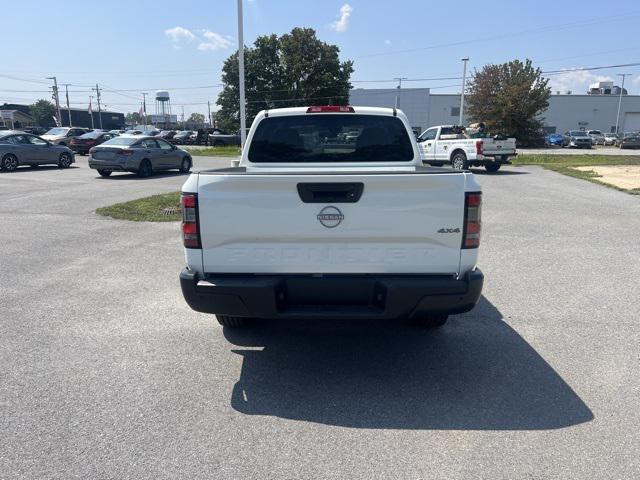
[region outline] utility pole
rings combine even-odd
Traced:
[[[243,24],[243,0],[237,0],[238,18],[238,51],[239,73],[239,85],[240,93],[239,91],[240,111],[240,130],[241,145],[244,146],[246,139],[246,126],[245,83],[244,60]]]
[[[66,83],[68,84],[63,84],[65,87],[66,101],[67,109],[68,113],[69,127],[72,127],[72,119],[70,109],[69,97],[68,90],[68,86],[70,86],[70,84]]]
[[[53,76],[54,77],[46,77],[46,78],[54,81],[53,92],[54,97],[56,105],[57,119],[58,125],[62,127],[61,113],[60,109],[59,96],[57,81],[57,77]]]
[[[207,102],[208,108],[208,117],[210,128],[213,128],[213,125],[211,117],[210,102],[210,101]]]
[[[146,115],[147,117],[146,110],[146,96],[149,94],[146,92],[141,92],[141,93],[143,97],[143,114],[144,118],[141,119],[146,128]]]
[[[462,126],[464,125],[464,105],[466,86],[466,80],[467,64],[470,58],[466,57],[462,59],[464,65],[463,67],[462,90],[461,94],[460,111],[459,125]]]
[[[96,95],[98,108],[99,120],[100,129],[103,129],[103,125],[101,112],[100,93],[100,89],[98,85],[99,84],[96,84],[96,88],[91,90],[96,91]]]
[[[621,110],[622,97],[623,95],[625,80],[626,76],[630,76],[632,74],[628,74],[624,73],[626,74],[617,74],[617,76],[621,76],[622,78],[622,84],[620,88],[618,107],[616,121],[615,133],[618,134],[619,132],[619,122]]]
[[[93,111],[92,106],[92,102],[93,96],[89,95],[90,100],[89,107],[89,112],[91,119],[92,130],[93,129],[95,129],[94,122]]]
[[[400,104],[400,95],[402,80],[408,80],[408,78],[406,77],[397,77],[393,78],[399,82],[397,88],[397,92],[395,98],[395,108],[399,108]]]
[[[184,112],[184,105],[182,105],[181,107],[182,115],[181,113],[182,124],[182,128],[184,131],[185,127]]]

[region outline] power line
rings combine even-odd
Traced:
[[[600,17],[562,24],[550,25],[543,27],[515,32],[486,37],[432,45],[428,46],[401,50],[372,53],[353,57],[355,59],[359,59],[408,53],[457,46],[502,39],[544,32],[589,25],[622,20],[627,20],[638,16],[638,12],[632,12],[629,14],[616,15],[608,17]]]

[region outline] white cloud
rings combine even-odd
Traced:
[[[205,30],[202,34],[205,39],[199,43],[197,48],[202,51],[211,50],[216,50],[229,48],[232,44],[231,37],[227,36],[223,36],[215,32]]]
[[[189,30],[180,26],[175,27],[164,31],[165,35],[169,38],[174,42],[177,43],[183,40],[188,42],[192,41],[196,38],[194,34]]]
[[[563,93],[570,91],[575,94],[586,94],[590,84],[603,81],[614,81],[612,77],[594,74],[588,71],[570,71],[556,75],[549,76],[549,85],[551,88],[553,93],[559,91]]]
[[[353,9],[349,4],[345,3],[340,9],[338,19],[331,24],[332,29],[338,32],[343,32],[347,30],[349,18],[353,10]]]

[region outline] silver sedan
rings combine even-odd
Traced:
[[[37,136],[18,131],[0,131],[0,169],[6,171],[11,171],[15,170],[22,165],[34,166],[48,164],[52,164],[57,165],[61,168],[68,168],[71,164],[75,162],[73,151],[67,147],[62,145],[55,145]]]
[[[89,167],[96,170],[102,177],[108,177],[115,171],[135,172],[139,177],[147,177],[158,171],[177,169],[183,173],[188,173],[192,165],[192,159],[188,152],[158,138],[146,136],[120,136],[107,141],[98,146],[92,148],[89,152]]]

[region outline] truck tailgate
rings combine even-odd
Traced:
[[[500,140],[490,139],[484,139],[483,144],[483,153],[488,156],[497,155],[513,155],[516,151],[516,144],[515,139]]]
[[[455,274],[459,269],[463,220],[465,179],[463,174],[450,173],[305,174],[226,174],[200,173],[198,180],[199,217],[204,271],[208,273],[276,273],[307,274],[340,273]],[[342,197],[332,197],[331,192],[362,183],[362,194],[357,201],[345,202]],[[306,192],[309,185],[321,184],[321,194],[314,198],[299,194],[299,185]]]

